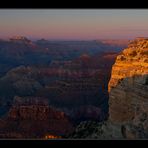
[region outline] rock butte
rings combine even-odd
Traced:
[[[10,109],[7,116],[0,120],[0,130],[1,128],[0,134],[0,138],[15,138],[19,139],[20,138],[24,139],[33,138],[46,139],[59,138],[62,136],[55,136],[58,135],[62,135],[72,131],[73,127],[64,113],[64,112],[59,111],[54,108],[50,106],[49,107],[48,101],[46,98],[32,97],[21,97],[15,96],[14,101],[11,108]]]

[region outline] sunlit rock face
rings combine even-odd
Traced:
[[[123,137],[131,139],[148,137],[148,124],[147,126],[148,120],[148,75],[148,39],[144,38],[137,38],[137,39],[130,43],[128,47],[129,48],[124,49],[117,57],[115,63],[112,68],[111,78],[108,86],[109,94],[109,119],[112,123],[116,124],[121,125],[121,131],[123,135]]]
[[[111,78],[108,86],[110,91],[111,88],[116,87],[119,82],[120,81],[124,79],[124,78],[131,77],[138,75],[144,75],[148,74],[148,39],[141,39],[138,38],[132,42],[127,46],[129,47],[125,49],[120,53],[121,54],[117,56],[116,61],[112,68]]]

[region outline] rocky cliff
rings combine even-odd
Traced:
[[[122,133],[125,138],[143,138],[147,136],[148,136],[148,124],[147,126],[148,120],[148,74],[148,39],[144,38],[138,38],[129,44],[128,48],[124,49],[122,53],[121,54],[117,56],[116,61],[112,68],[112,72],[110,81],[108,86],[109,88],[109,120],[114,123],[120,125],[121,125],[121,129]]]
[[[89,123],[82,123],[77,127],[75,133],[71,136],[74,138],[87,138],[110,139],[144,139],[148,138],[148,80],[148,38],[137,38],[129,44],[127,48],[122,51],[117,57],[112,69],[111,77],[108,85],[109,97],[109,119],[103,123],[97,124],[90,123],[89,127],[93,127],[94,130],[91,130],[88,134],[88,128],[86,125]]]

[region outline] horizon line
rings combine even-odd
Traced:
[[[0,37],[0,40],[9,40],[14,37],[18,36],[19,37],[26,37],[27,39],[35,41],[45,39],[43,40],[54,41],[89,41],[104,40],[132,40],[138,38],[139,38],[139,36],[135,37],[129,37],[131,38],[126,37],[128,38],[124,37],[126,38],[121,37],[117,38],[118,37],[109,38],[111,37],[107,38],[108,37],[104,38],[96,38],[92,39],[78,38],[72,38],[74,39],[70,38],[71,39],[67,38],[62,39],[64,38],[54,38],[40,37],[34,37],[19,35],[13,35],[10,37],[11,36],[7,37],[9,36],[5,37]]]

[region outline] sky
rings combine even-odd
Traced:
[[[83,40],[106,39],[133,39],[136,37],[143,37],[148,36],[148,9],[0,9],[0,38],[8,38],[13,36],[20,35],[25,36],[32,39],[37,39],[42,38],[54,40]]]

